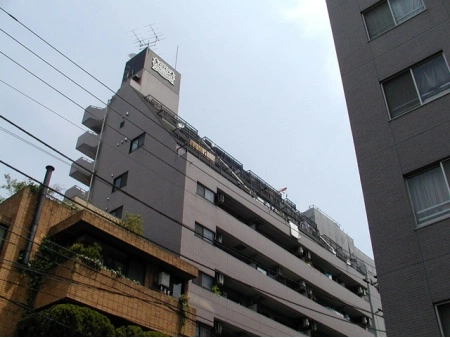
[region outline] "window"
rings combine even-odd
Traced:
[[[441,335],[446,337],[450,337],[450,301],[447,301],[447,302],[439,304],[435,306],[441,331]]]
[[[113,182],[112,192],[113,192],[126,186],[127,182],[127,180],[128,172],[126,172],[121,175],[115,178]]]
[[[213,277],[210,276],[200,271],[198,276],[197,278],[193,280],[193,283],[203,287],[211,291],[211,290],[213,283]]]
[[[130,148],[130,153],[136,150],[144,145],[145,135],[145,133],[142,134],[131,141]]]
[[[207,337],[211,336],[211,327],[199,322],[197,322],[196,325],[196,337]]]
[[[118,218],[122,218],[123,210],[123,206],[121,206],[117,208],[110,212],[111,215]]]
[[[391,118],[394,118],[436,98],[450,92],[450,74],[449,67],[442,53],[414,67],[410,68],[391,79],[388,80],[383,83],[383,89]]]
[[[370,8],[363,13],[364,19],[369,37],[369,39],[373,39],[416,15],[424,10],[425,8],[422,0],[385,0]]]
[[[417,224],[420,225],[437,219],[441,219],[450,215],[450,190],[449,186],[450,176],[450,160],[447,160],[440,163],[436,166],[421,173],[407,179],[407,184],[411,201]]]
[[[3,225],[0,225],[0,254],[1,252],[1,248],[2,250],[3,243],[5,240],[7,232],[7,228]]]
[[[197,183],[197,194],[201,196],[212,203],[215,203],[215,193],[211,190],[199,183]]]
[[[197,223],[195,223],[195,236],[199,237],[211,243],[213,242],[214,238],[214,232]]]

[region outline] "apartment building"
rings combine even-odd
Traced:
[[[120,218],[128,212],[141,215],[144,221],[144,236],[179,254],[181,258],[199,268],[199,276],[189,284],[190,303],[197,309],[197,335],[254,336],[371,336],[384,331],[381,316],[375,321],[373,306],[369,293],[378,298],[376,289],[368,281],[368,268],[361,258],[321,235],[315,222],[297,210],[295,204],[250,170],[209,138],[200,136],[198,130],[177,114],[181,75],[147,47],[126,63],[121,87],[104,108],[90,106],[84,111],[83,124],[92,130],[80,136],[75,147],[89,158],[81,158],[72,166],[70,175],[89,188],[85,189],[74,187],[65,192],[67,197],[80,196],[99,208]]]
[[[77,198],[71,206],[44,197],[39,203],[39,194],[25,188],[0,204],[0,314],[0,336],[15,336],[17,324],[27,313],[34,312],[38,314],[56,304],[74,304],[94,309],[107,317],[115,327],[133,325],[170,336],[194,336],[196,327],[196,312],[192,305],[183,313],[179,299],[181,293],[188,297],[188,281],[198,276],[197,268],[157,245],[117,224],[120,220]],[[101,261],[86,260],[70,251],[74,243],[87,246],[95,242],[101,246]],[[46,259],[52,262],[48,269],[42,269],[43,264],[33,264],[36,259]],[[55,253],[61,249],[61,255]],[[82,336],[89,332],[80,332]]]
[[[347,0],[340,1],[326,0],[338,58],[356,152],[368,219],[388,336],[450,336],[450,263],[448,259],[450,252],[450,160],[450,114],[450,72],[449,68],[450,48],[450,3],[446,0]]]

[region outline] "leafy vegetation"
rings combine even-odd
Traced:
[[[89,308],[70,304],[59,304],[51,307],[38,313],[33,313],[24,318],[17,325],[17,336],[50,336],[59,337],[82,336],[92,336],[96,337],[105,336],[110,337],[115,336],[115,329],[108,318],[96,311]]]
[[[141,328],[141,327],[133,325],[130,325],[126,326],[120,326],[122,327],[116,329],[116,336],[119,337],[157,337],[166,336],[161,333],[156,331],[146,331]]]
[[[178,300],[180,311],[181,326],[184,326],[186,321],[187,314],[189,307],[188,302],[189,298],[186,295],[182,294],[181,294],[178,299]]]
[[[4,174],[4,176],[6,183],[0,186],[0,189],[3,189],[7,191],[9,196],[11,196],[18,192],[22,189],[26,187],[30,188],[34,192],[40,192],[40,185],[36,184],[36,183],[29,179],[21,181],[17,179],[13,179],[10,174]],[[51,187],[53,190],[48,189],[47,196],[56,199],[55,195],[55,191],[60,192],[65,189],[61,186],[56,184]],[[2,196],[0,196],[0,203],[6,199]]]
[[[125,214],[125,218],[121,221],[121,225],[128,230],[137,234],[141,236],[143,235],[143,222],[141,216],[139,215],[126,212]]]
[[[114,327],[109,318],[95,310],[82,306],[71,304],[58,304],[40,312],[33,313],[25,317],[18,323],[16,332],[18,336],[35,336],[74,337],[78,336],[89,337],[162,337],[166,335],[156,331],[145,330],[138,326],[134,325],[122,326],[118,328]]]

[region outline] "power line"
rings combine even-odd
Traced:
[[[8,36],[41,60],[61,74],[82,89],[103,103],[108,107],[110,106],[96,96],[90,92],[66,75],[38,55],[37,54],[4,31],[2,30]],[[35,32],[31,32],[40,38],[43,41],[54,49],[68,60],[73,63],[79,68],[92,77],[112,92],[114,91],[108,87],[99,80],[86,71],[77,64],[75,63],[69,58],[47,42],[37,35]],[[126,100],[117,93],[115,95],[120,98],[134,108],[153,123],[160,128],[165,130],[164,127],[158,124],[147,116],[146,114],[136,107],[133,104]],[[151,137],[174,153],[175,151],[159,140],[153,137]],[[128,121],[140,129],[145,132],[144,130],[134,123],[128,119]],[[47,83],[29,71],[27,71],[48,85]],[[210,175],[197,166],[196,167],[201,170],[210,177]],[[120,115],[116,110],[111,107],[110,108],[114,111]],[[110,126],[114,130],[120,133],[118,134],[124,135],[118,131]],[[170,164],[159,158],[162,161],[168,165]],[[171,166],[174,169],[180,172],[178,169]],[[17,21],[17,18],[12,17]],[[31,31],[27,26],[26,28]],[[363,279],[359,276],[356,277]],[[21,22],[21,25],[25,26]],[[5,13],[10,14],[6,12],[6,10]],[[357,275],[351,274],[355,276]],[[73,100],[70,101],[74,102]],[[154,154],[151,155],[155,156]],[[236,194],[240,195],[239,193]]]
[[[248,287],[252,288],[264,294],[272,296],[273,298],[282,300],[294,305],[298,306],[301,308],[305,309],[327,316],[350,323],[348,321],[342,318],[336,317],[330,313],[327,313],[313,309],[303,305],[296,303],[292,301],[266,291],[240,281],[244,285]],[[0,164],[1,163],[20,173],[25,176],[31,180],[39,183],[39,181],[32,177],[11,166],[0,160]],[[199,265],[206,267],[210,269],[208,266],[191,258],[181,254],[176,254],[179,256],[187,259],[194,262]],[[58,194],[63,195],[50,187],[47,187],[52,190]],[[170,248],[162,247],[165,249],[173,252],[175,251],[168,249]],[[98,213],[93,212],[104,218],[106,217]],[[145,240],[149,240],[147,238],[143,237]],[[76,200],[72,202],[77,203]],[[369,310],[365,312],[370,312]],[[351,324],[358,325],[353,323]]]

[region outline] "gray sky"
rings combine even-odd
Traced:
[[[250,170],[277,189],[287,187],[287,196],[301,212],[314,204],[337,221],[363,252],[373,257],[353,143],[332,36],[324,0],[270,1],[259,0],[169,1],[165,0],[115,1],[0,0],[0,6],[115,91],[119,88],[125,63],[130,53],[137,53],[139,49],[131,29],[142,39],[151,36],[150,23],[160,38],[153,50],[181,73],[181,86],[179,115],[242,163],[245,170]],[[0,109],[2,115],[75,159],[83,155],[74,149],[78,136],[82,134],[82,109],[48,87],[0,53],[0,79],[22,91],[74,123],[70,123],[45,109],[0,82]],[[69,166],[21,141],[0,128],[0,159],[36,178],[43,180],[46,165],[51,164],[56,168],[51,181],[67,188],[79,183],[69,177]],[[111,97],[112,93],[71,64],[0,10],[0,28],[15,38],[105,102]],[[0,31],[0,51],[39,76],[83,107],[105,105],[67,80]],[[29,140],[27,136],[0,119],[0,127]],[[13,177],[23,179],[20,175],[0,164],[0,175],[11,173]]]

